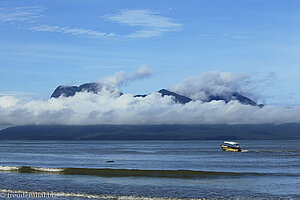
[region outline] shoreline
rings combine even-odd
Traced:
[[[186,198],[164,197],[160,197],[132,196],[110,195],[104,195],[77,193],[73,193],[45,191],[32,191],[18,190],[4,189],[0,189],[0,197],[5,199],[6,198],[10,199],[11,198],[33,198],[37,199],[40,198],[47,199],[51,199],[59,197],[67,197],[76,198],[91,199],[112,200],[216,200],[218,199],[197,198]]]

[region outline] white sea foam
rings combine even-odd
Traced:
[[[15,171],[19,169],[21,167],[11,166],[0,166],[0,171]]]
[[[75,193],[55,192],[47,191],[43,192],[39,191],[39,192],[34,191],[14,190],[4,189],[0,189],[0,193],[7,194],[18,194],[24,196],[24,197],[29,196],[39,196],[58,197],[67,197],[82,198],[93,199],[122,200],[188,200],[185,198],[178,198],[160,197],[156,197],[128,196],[107,195],[83,194],[85,193]],[[203,198],[199,198],[197,199],[188,199],[191,200],[206,200]]]
[[[61,172],[65,169],[61,168],[50,168],[36,167],[30,167],[33,169],[38,171],[53,172]]]

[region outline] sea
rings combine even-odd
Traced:
[[[239,141],[244,151],[240,152],[223,152],[219,145],[224,141],[198,141],[193,141],[0,141],[0,199],[82,199],[141,200],[218,199],[300,199],[300,141],[287,141],[271,140],[253,141],[247,140]]]

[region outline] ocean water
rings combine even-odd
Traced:
[[[173,199],[198,199],[202,198],[209,199],[300,199],[300,141],[240,141],[245,152],[223,152],[219,145],[224,141],[0,141],[0,199],[21,199],[25,198],[54,199]]]

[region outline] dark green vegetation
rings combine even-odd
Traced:
[[[289,124],[282,124],[278,125],[272,124],[224,125],[226,124],[214,125],[88,125],[84,126],[74,125],[58,125],[36,126],[18,126],[0,130],[0,139],[5,140],[242,140],[246,139],[253,140],[265,140],[269,139],[276,140],[300,140],[300,123],[291,123]]]

